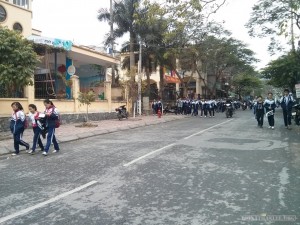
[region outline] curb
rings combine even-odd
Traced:
[[[78,140],[85,139],[91,137],[112,133],[116,133],[115,132],[127,130],[134,129],[141,127],[156,125],[161,123],[165,123],[173,121],[182,119],[186,119],[186,117],[182,117],[180,118],[166,118],[166,119],[149,122],[144,122],[143,124],[137,125],[139,124],[125,126],[123,127],[116,127],[108,129],[98,130],[90,132],[86,132],[68,136],[61,137],[57,138],[59,144],[60,143],[65,143]],[[5,156],[5,155],[13,153],[15,151],[12,151],[10,146],[5,146],[0,149],[0,156]],[[26,150],[20,150],[20,152],[24,151]]]

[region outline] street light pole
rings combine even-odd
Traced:
[[[142,43],[140,38],[139,45],[139,53],[138,70],[138,112],[140,116],[142,113],[142,109],[141,111],[142,106],[141,103],[142,105],[141,96],[142,98],[141,93],[142,79],[141,74],[142,76]]]
[[[114,44],[113,29],[113,25],[114,21],[113,16],[113,0],[110,0],[110,30],[111,46],[111,54],[114,58]],[[111,74],[112,78],[111,83],[112,81],[112,86],[116,85],[115,84],[115,65],[112,65],[112,70]]]

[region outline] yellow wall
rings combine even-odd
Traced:
[[[0,5],[2,5],[5,9],[7,14],[7,18],[4,22],[0,23],[0,25],[5,27],[6,26],[10,29],[12,30],[13,28],[13,24],[17,22],[20,23],[23,28],[22,36],[27,37],[31,35],[32,33],[32,25],[31,23],[32,13],[31,11],[7,2],[2,0],[0,0]]]
[[[12,102],[16,101],[20,102],[24,109],[24,113],[29,113],[28,108],[28,99],[26,98],[18,98],[14,99],[8,98],[0,98],[0,116],[7,116],[11,115],[12,112],[11,105]],[[116,108],[122,105],[126,105],[126,102],[123,102],[115,101],[111,103],[111,109],[108,109],[108,101],[106,100],[100,100],[98,101],[92,102],[90,106],[89,107],[89,112],[93,113],[114,112]],[[58,109],[60,113],[65,114],[71,113],[75,113],[75,102],[74,100],[54,100],[56,99],[52,100],[54,104]],[[45,108],[45,107],[43,103],[43,99],[38,99],[31,103],[37,106],[38,111],[43,112]],[[78,111],[76,113],[85,113],[86,111],[86,105],[82,105],[79,103]]]
[[[29,111],[27,110],[27,106],[28,102],[27,98],[13,98],[15,99],[7,98],[1,98],[0,101],[0,116],[7,116],[11,115],[12,111],[11,104],[13,102],[20,102],[23,107],[25,112]]]

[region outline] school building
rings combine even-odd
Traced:
[[[111,83],[107,78],[107,69],[113,65],[119,65],[120,61],[116,58],[90,47],[79,45],[74,45],[71,41],[47,37],[43,37],[41,31],[32,28],[32,0],[0,0],[0,26],[21,32],[24,37],[34,42],[34,45],[38,46],[40,61],[35,72],[32,76],[34,82],[34,86],[28,86],[21,90],[15,98],[8,97],[2,92],[0,86],[0,116],[5,117],[11,115],[11,109],[10,104],[14,101],[19,101],[26,110],[28,104],[35,103],[40,110],[44,109],[43,102],[44,98],[50,98],[54,103],[62,114],[74,114],[86,112],[86,106],[81,105],[77,100],[78,92],[94,91],[98,99],[90,105],[89,111],[93,113],[105,112],[110,113],[118,106],[125,103],[124,94],[118,89],[111,88]],[[63,80],[61,76],[66,80],[68,85]]]

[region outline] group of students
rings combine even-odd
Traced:
[[[225,107],[226,102],[225,100],[205,99],[198,100],[182,99],[178,99],[176,103],[177,112],[180,114],[195,116],[198,116],[200,110],[200,117],[213,117],[215,116],[215,112],[224,112],[226,107],[226,105]]]
[[[263,101],[263,100],[262,96],[258,96],[258,97],[255,104],[254,105],[254,111],[255,117],[258,123],[258,127],[263,128],[264,116],[265,115],[267,117],[270,129],[274,129],[275,123],[274,115],[275,111],[275,109],[280,103],[283,113],[284,122],[286,129],[291,129],[292,108],[295,101],[292,95],[290,94],[288,89],[284,89],[284,94],[279,101],[277,101],[273,98],[273,94],[272,93],[268,93],[268,95],[267,99]]]
[[[59,120],[59,114],[57,109],[51,100],[47,99],[44,102],[45,109],[44,113],[40,113],[37,109],[36,105],[32,104],[28,106],[29,113],[28,117],[32,125],[33,133],[33,143],[30,150],[30,145],[22,139],[25,128],[27,128],[28,124],[24,110],[22,106],[19,102],[13,102],[11,105],[13,111],[10,123],[10,129],[13,135],[14,143],[14,147],[15,153],[11,154],[14,156],[18,155],[20,151],[19,149],[20,145],[26,147],[26,151],[30,154],[34,154],[38,145],[43,152],[42,154],[46,157],[48,153],[50,148],[51,143],[53,143],[54,147],[53,153],[57,153],[60,149],[55,136],[55,130],[58,126]],[[47,132],[47,138],[46,145],[44,146],[40,137],[43,132],[45,136]]]

